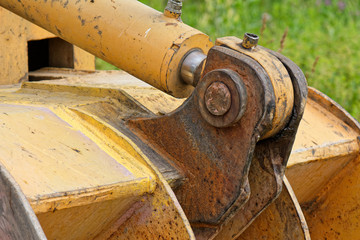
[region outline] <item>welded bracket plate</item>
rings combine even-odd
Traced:
[[[294,85],[295,97],[295,106],[289,121],[284,128],[274,136],[265,140],[259,141],[272,127],[272,118],[274,114],[275,100],[273,85],[267,71],[254,59],[226,46],[217,46],[210,50],[204,72],[203,77],[211,71],[227,69],[236,73],[246,88],[248,98],[245,112],[238,122],[222,127],[214,127],[201,113],[205,107],[201,105],[204,85],[201,80],[193,93],[182,106],[175,111],[167,115],[158,117],[133,119],[127,122],[128,127],[145,142],[170,161],[185,177],[184,184],[177,188],[175,192],[180,203],[193,227],[197,237],[207,238],[223,232],[229,232],[230,240],[243,231],[279,194],[281,190],[285,167],[289,156],[298,125],[302,115],[306,96],[306,82],[302,75],[292,66],[283,65],[289,70]],[[280,61],[274,54],[273,61]]]

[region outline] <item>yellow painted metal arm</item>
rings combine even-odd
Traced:
[[[161,13],[135,0],[114,0],[108,1],[88,0],[64,1],[0,0],[1,6],[42,27],[64,39],[105,60],[158,88],[175,96],[180,97],[188,96],[192,91],[193,87],[186,84],[180,79],[180,67],[183,59],[192,49],[199,49],[206,54],[212,44],[207,36],[199,31],[173,18],[166,17]]]

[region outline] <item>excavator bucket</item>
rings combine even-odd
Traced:
[[[160,13],[134,0],[110,1],[68,1],[0,0],[0,238],[7,239],[283,239],[357,239],[360,234],[359,226],[360,217],[358,189],[360,185],[359,166],[360,124],[329,97],[307,85],[305,77],[299,67],[281,54],[257,45],[259,37],[246,32],[244,38],[224,37],[212,43],[207,35],[181,22],[181,1],[170,0],[164,12]],[[94,54],[124,70],[117,71],[95,71]]]

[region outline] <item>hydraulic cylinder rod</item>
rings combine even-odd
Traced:
[[[192,91],[193,87],[180,78],[181,63],[187,55],[196,49],[206,54],[212,44],[206,35],[174,18],[169,17],[135,0],[109,0],[103,1],[95,0],[0,0],[0,6],[5,8],[42,27],[69,42],[105,60],[150,84],[177,97],[187,97]]]

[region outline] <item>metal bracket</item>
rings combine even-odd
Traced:
[[[271,72],[253,58],[226,46],[216,46],[210,50],[202,78],[192,94],[181,107],[167,115],[159,117],[134,119],[127,122],[129,128],[145,142],[150,145],[169,160],[186,178],[185,182],[174,191],[184,211],[193,227],[197,237],[209,237],[223,232],[231,221],[235,221],[236,227],[231,230],[231,239],[245,229],[248,224],[270,203],[277,197],[281,190],[284,171],[300,119],[303,111],[306,96],[304,85],[295,83],[295,106],[292,110],[292,115],[283,117],[281,124],[287,127],[279,129],[277,124],[273,124],[279,102],[276,93],[277,89],[272,80]],[[278,66],[282,66],[284,74],[274,74],[283,78],[290,78],[285,68],[276,56],[261,48],[262,52],[272,59]],[[267,139],[261,141],[269,132],[273,132]],[[301,80],[291,78],[294,82]]]

